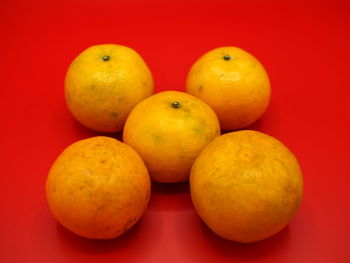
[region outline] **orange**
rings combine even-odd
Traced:
[[[117,132],[122,130],[126,119],[132,108],[139,102],[153,93],[153,81],[151,73],[141,56],[132,49],[125,46],[110,44],[91,46],[75,58],[69,67],[65,80],[65,96],[68,107],[73,116],[81,123],[90,129],[101,132]]]
[[[222,130],[234,130],[243,128],[251,124],[259,118],[265,112],[270,100],[270,85],[268,76],[263,66],[257,59],[247,52],[237,47],[222,47],[211,50],[198,59],[189,71],[186,82],[187,92],[203,100],[214,109],[219,119]]]
[[[131,112],[126,122],[123,135],[124,142],[134,148],[142,157],[150,173],[152,179],[157,182],[171,183],[184,181],[188,180],[191,167],[195,159],[204,147],[221,133],[218,120],[213,110],[206,104],[200,100],[186,93],[174,91],[166,91],[154,95],[139,103]]]
[[[195,209],[210,229],[223,238],[240,242],[252,242],[264,239],[278,232],[288,224],[297,211],[303,197],[303,182],[301,169],[296,158],[283,144],[276,139],[260,132],[247,130],[225,134],[217,138],[204,149],[195,162],[191,171],[190,180],[191,195]]]
[[[150,197],[150,179],[146,168],[141,158],[132,148],[112,138],[100,136],[78,141],[64,150],[51,167],[46,183],[46,193],[49,206],[52,213],[59,223],[76,234],[86,238],[99,239],[109,239],[119,236],[134,225],[144,213]]]

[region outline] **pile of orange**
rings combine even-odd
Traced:
[[[110,44],[90,47],[74,59],[67,72],[65,82],[65,95],[68,108],[74,117],[85,126],[98,132],[114,132],[123,131],[123,142],[109,137],[99,136],[79,141],[67,147],[52,165],[46,183],[46,195],[51,212],[58,221],[69,230],[83,237],[97,239],[107,239],[117,237],[133,226],[145,212],[151,193],[151,182],[172,183],[190,181],[191,197],[196,211],[209,228],[221,237],[238,242],[252,242],[264,239],[276,233],[288,224],[298,210],[303,194],[303,182],[301,169],[295,156],[278,140],[268,135],[252,130],[241,130],[260,118],[268,107],[271,92],[268,75],[260,62],[246,51],[235,47],[224,47],[211,50],[196,61],[188,73],[186,84],[186,92],[168,91],[155,94],[152,74],[141,56],[131,48]],[[233,131],[222,135],[220,130]]]

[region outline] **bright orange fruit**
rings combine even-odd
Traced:
[[[150,179],[146,168],[141,158],[131,147],[114,139],[100,136],[102,137],[94,137],[76,142],[64,150],[51,167],[46,183],[46,194],[50,209],[55,218],[65,227],[80,236],[95,239],[109,239],[119,236],[133,226],[143,214],[147,206],[150,195]]]
[[[278,232],[288,224],[298,209],[303,195],[303,181],[301,169],[296,158],[281,142],[270,136],[256,131],[245,130],[222,135],[211,142],[201,153],[193,165],[190,177],[191,196],[196,210],[208,227],[221,237],[238,242],[252,242],[264,239]]]
[[[253,56],[247,52],[237,47],[222,47],[211,50],[198,59],[189,71],[186,82],[187,92],[201,99],[214,109],[219,119],[222,130],[234,130],[243,128],[249,125],[255,121],[265,112],[270,100],[270,84],[268,76],[262,64]]]
[[[110,44],[92,46],[77,56],[71,64],[67,72],[65,80],[65,94],[68,107],[73,116],[81,123],[92,130],[103,132],[117,132],[122,130],[126,119],[132,108],[139,102],[153,93],[153,79],[151,73],[146,64],[139,54],[132,49],[125,46]]]
[[[123,141],[135,149],[142,157],[150,173],[152,180],[165,183],[186,181],[188,179],[191,167],[194,161],[203,148],[216,137],[220,135],[220,128],[218,120],[213,110],[204,102],[186,93],[173,91],[166,91],[154,95],[137,104],[130,114],[126,122],[123,134]]]

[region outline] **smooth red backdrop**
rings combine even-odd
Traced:
[[[0,262],[227,262],[350,262],[350,199],[349,138],[350,116],[350,1],[342,1],[228,1],[221,0],[209,1],[107,1],[19,1],[1,0],[0,5],[0,108],[1,115],[0,146],[1,177],[0,204]],[[299,212],[290,225],[274,237],[257,243],[245,245],[226,241],[214,235],[201,221],[194,211],[190,198],[188,184],[168,185],[154,184],[148,210],[140,222],[129,232],[117,239],[108,241],[92,241],[75,236],[58,224],[49,212],[44,193],[44,182],[51,164],[64,148],[77,140],[98,135],[75,122],[67,110],[63,94],[63,83],[66,70],[73,58],[90,45],[102,43],[120,43],[136,49],[144,58],[153,73],[157,92],[164,90],[183,90],[187,72],[196,59],[205,52],[219,46],[232,45],[240,47],[254,54],[265,66],[270,76],[273,92],[271,104],[263,118],[250,127],[277,137],[291,149],[299,159],[304,172],[305,184],[305,197]]]

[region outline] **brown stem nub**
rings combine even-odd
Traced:
[[[180,108],[180,106],[181,106],[179,102],[176,101],[171,104],[172,107],[178,109],[176,108]]]

